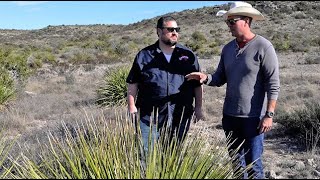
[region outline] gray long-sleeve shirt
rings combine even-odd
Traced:
[[[223,48],[219,64],[214,74],[208,76],[209,80],[207,83],[210,86],[221,86],[227,83],[225,100],[223,108],[223,113],[227,115],[239,117],[259,117],[265,114],[267,105],[266,101],[272,99],[277,100],[280,89],[279,68],[278,59],[274,48],[270,41],[259,35],[257,35],[242,48],[240,50],[235,39],[230,42]]]

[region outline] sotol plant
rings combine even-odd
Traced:
[[[202,136],[200,131],[186,137],[185,141],[178,143],[175,138],[169,143],[163,143],[169,138],[165,135],[155,142],[153,147],[147,155],[143,153],[142,141],[139,129],[136,131],[134,127],[133,122],[130,118],[124,118],[118,115],[113,119],[106,119],[103,115],[96,119],[87,117],[85,121],[73,126],[63,125],[63,136],[59,136],[52,133],[48,133],[48,143],[39,143],[40,148],[38,152],[34,152],[38,156],[37,160],[29,157],[36,157],[26,154],[22,154],[20,159],[14,162],[14,173],[10,174],[12,178],[28,178],[46,179],[51,178],[64,179],[83,178],[116,179],[153,179],[157,178],[176,179],[223,179],[236,178],[240,173],[232,173],[232,158],[229,157],[227,147],[219,146],[221,142],[211,143],[205,143],[207,138]]]
[[[99,87],[97,91],[98,97],[96,102],[100,105],[109,107],[116,106],[121,106],[125,104],[126,102],[126,98],[127,88],[126,79],[129,73],[129,67],[125,66],[121,66],[106,73],[104,79],[103,84]]]

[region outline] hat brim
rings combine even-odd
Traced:
[[[226,12],[223,16],[226,18],[229,16],[238,15],[252,17],[254,21],[255,20],[263,20],[265,19],[263,15],[257,10],[255,8],[249,7],[238,7],[236,8],[230,9],[230,10]]]

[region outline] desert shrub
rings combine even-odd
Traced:
[[[292,136],[296,138],[303,144],[304,144],[307,150],[311,150],[313,151],[316,147],[320,145],[319,143],[320,135],[320,103],[315,101],[310,101],[305,103],[305,107],[301,109],[297,109],[290,113],[284,112],[277,117],[277,122],[283,124],[285,128],[286,126],[285,133],[288,135]]]
[[[219,45],[218,44],[216,41],[212,41],[209,45],[210,48],[213,48]]]
[[[35,52],[33,55],[37,62],[38,61],[42,63],[47,63],[55,65],[57,62],[54,55],[50,52],[46,51],[37,51],[39,52]]]
[[[10,77],[9,72],[2,68],[0,68],[0,105],[2,105],[6,104],[9,100],[13,99],[15,95],[15,91],[14,82],[12,78]]]
[[[99,52],[96,56],[95,64],[96,63],[111,64],[116,63],[121,61],[121,58],[119,56],[112,52],[107,51],[103,51],[105,52],[100,53]]]
[[[279,14],[283,14],[281,13],[286,14],[291,14],[293,12],[292,7],[284,5],[280,5],[279,10],[280,11],[272,11],[275,12],[279,12]]]
[[[83,50],[77,50],[70,59],[69,62],[73,64],[83,64],[92,63],[94,62],[95,58],[94,54],[85,49],[81,49]]]
[[[128,46],[125,45],[125,43],[120,43],[122,42],[116,44],[112,44],[113,50],[115,53],[121,57],[125,55],[127,55],[128,51],[129,51]]]
[[[192,33],[191,37],[192,37],[194,41],[199,41],[203,43],[208,41],[207,40],[205,36],[205,35],[198,31],[196,31]]]
[[[31,73],[32,72],[28,66],[27,61],[27,56],[28,58],[30,54],[30,50],[27,48],[21,49],[17,47],[13,47],[9,46],[11,47],[4,47],[4,49],[1,49],[0,47],[0,66],[4,67],[6,70],[10,71],[14,71],[16,74],[16,78],[18,78],[22,80],[25,80]]]
[[[307,58],[306,56],[305,63],[308,64],[320,64],[320,56],[308,56]]]
[[[203,48],[203,43],[199,42],[201,41],[196,41],[190,40],[186,42],[186,47],[190,48],[191,50],[196,52],[197,51],[202,48]]]
[[[127,87],[126,79],[129,73],[130,68],[126,66],[122,66],[106,72],[103,83],[98,89],[97,91],[98,97],[96,101],[98,105],[110,107],[113,106],[121,106],[125,104],[126,103],[126,99]]]
[[[290,42],[286,40],[284,41],[278,40],[274,40],[273,44],[275,48],[275,50],[281,52],[285,52],[289,50],[290,48]]]
[[[266,33],[270,34],[272,43],[273,43],[275,50],[281,52],[285,52],[289,50],[291,46],[291,44],[290,37],[288,33],[274,32],[269,31]]]
[[[294,52],[309,52],[310,48],[310,45],[306,42],[304,41],[299,43],[295,42],[291,42],[290,47],[290,49]]]
[[[311,44],[313,46],[320,46],[320,37],[318,36],[316,37],[312,37]],[[319,17],[320,17],[320,16],[319,15]]]
[[[210,58],[214,55],[219,55],[220,51],[220,48],[219,47],[216,47],[212,48],[204,48],[200,49],[197,51],[197,55],[201,58]]]
[[[144,37],[141,42],[141,40],[140,39],[140,43],[137,43],[137,41],[133,41],[136,42],[134,43],[141,44],[145,46],[153,44],[155,41],[153,38],[149,37]]]
[[[111,44],[107,41],[95,40],[90,39],[83,43],[81,47],[83,48],[92,49],[97,49],[99,51],[103,51],[107,49],[110,45]]]
[[[293,8],[294,11],[300,11],[307,12],[311,10],[312,10],[312,5],[310,3],[301,1],[302,2],[297,2]]]
[[[72,125],[63,123],[63,136],[50,132],[48,134],[48,139],[47,143],[39,143],[38,151],[29,153],[27,148],[25,153],[21,153],[21,158],[17,161],[13,161],[14,165],[13,171],[16,172],[8,175],[12,178],[39,179],[67,179],[89,179],[93,178],[102,179],[223,179],[236,178],[242,173],[239,171],[232,173],[232,158],[230,158],[227,150],[227,146],[221,145],[219,141],[214,142],[206,145],[206,137],[201,136],[201,130],[192,136],[187,136],[183,142],[178,143],[177,139],[174,137],[171,143],[167,142],[168,138],[167,133],[162,136],[146,154],[143,150],[140,128],[136,129],[131,118],[122,118],[120,116],[115,119],[107,119],[102,116],[97,119],[86,118],[83,122],[76,122]]]
[[[297,12],[294,16],[295,19],[306,19],[307,17],[307,15],[303,12]]]

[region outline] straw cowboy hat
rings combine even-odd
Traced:
[[[245,2],[237,1],[236,2],[232,2],[228,11],[223,10],[219,10],[216,15],[217,16],[223,16],[226,20],[228,16],[237,15],[252,17],[254,21],[255,20],[264,20],[264,17],[257,9],[253,8],[251,4]]]

